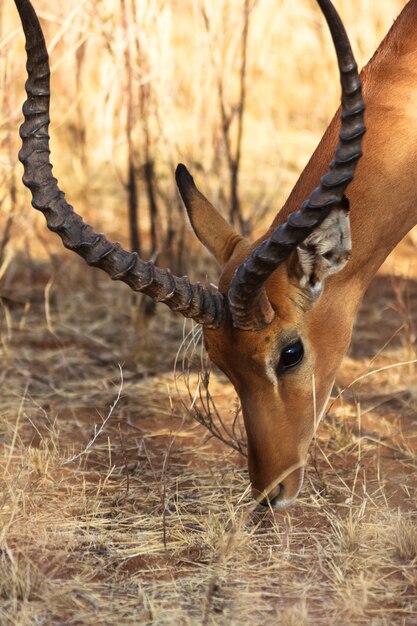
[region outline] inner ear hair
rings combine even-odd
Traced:
[[[292,256],[290,264],[290,272],[295,276],[300,287],[309,300],[313,302],[319,297],[323,290],[326,277],[341,271],[350,258],[352,245],[351,240],[348,201],[345,197],[343,203],[333,209],[328,216],[314,232],[307,237]]]

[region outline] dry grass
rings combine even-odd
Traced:
[[[220,0],[214,4],[202,0],[141,0],[138,4],[138,17],[130,35],[138,30],[146,57],[145,68],[135,64],[132,71],[136,91],[144,82],[151,89],[149,119],[161,207],[160,223],[166,228],[168,211],[173,211],[178,226],[185,220],[175,189],[173,169],[180,160],[189,165],[205,193],[227,213],[227,159],[221,137],[221,124],[216,85],[220,74],[224,78],[226,106],[236,107],[238,83],[238,53],[243,1]],[[56,175],[80,212],[109,234],[127,241],[126,171],[127,141],[125,134],[127,100],[124,50],[126,43],[118,0],[81,0],[61,2],[54,11],[46,0],[37,0],[36,6],[43,23],[53,61],[52,148]],[[332,116],[340,97],[335,58],[329,35],[314,1],[304,0],[299,2],[260,0],[252,11],[248,49],[248,86],[242,150],[240,193],[245,217],[251,220],[258,234],[284,202]],[[2,35],[0,41],[0,90],[3,100],[0,109],[0,198],[3,224],[13,216],[11,250],[33,247],[33,237],[41,238],[43,255],[59,249],[54,238],[45,237],[42,218],[26,210],[27,196],[18,182],[22,171],[15,157],[20,144],[16,130],[21,120],[24,56],[21,28],[12,1],[1,5]],[[361,65],[366,62],[406,0],[381,0],[377,3],[346,0],[337,2]],[[149,225],[144,182],[139,175],[140,219],[145,232]],[[132,130],[134,143],[142,150],[142,120],[137,119]],[[203,5],[210,19],[210,29],[207,33],[202,14]]]
[[[162,308],[150,319],[140,299],[83,267],[80,261],[63,253],[28,208],[28,198],[17,183],[20,172],[16,159],[23,62],[20,31],[12,6],[1,7],[0,74],[2,100],[0,134],[2,226],[14,219],[1,264],[0,473],[0,622],[1,626],[137,624],[319,626],[330,624],[413,626],[417,621],[417,586],[416,373],[414,335],[417,295],[416,270],[411,266],[412,244],[406,243],[370,289],[360,313],[350,355],[341,368],[330,408],[313,445],[301,501],[284,514],[255,508],[249,497],[245,457],[214,439],[189,415],[203,405],[189,403],[199,397],[197,369],[173,378],[174,360],[187,328]],[[100,226],[125,239],[126,232],[120,209],[125,193],[119,177],[127,145],[119,135],[124,98],[118,63],[123,63],[116,2],[62,2],[57,10],[41,0],[36,4],[43,15],[56,66],[54,114],[66,113],[54,126],[54,162],[72,201]],[[337,98],[333,58],[322,53],[324,31],[313,3],[260,1],[254,14],[251,32],[250,75],[258,87],[250,93],[241,190],[247,213],[265,203],[279,206],[330,117]],[[151,74],[159,100],[158,173],[166,200],[175,197],[170,177],[172,160],[188,159],[200,172],[208,192],[222,204],[222,153],[217,144],[218,121],[212,101],[213,71],[197,1],[188,13],[185,3],[159,2],[142,17],[151,21],[146,40],[154,70]],[[361,58],[367,58],[403,2],[338,2]],[[240,6],[238,2],[208,4],[216,38],[223,42],[226,72],[233,72],[233,27]],[[214,369],[209,388],[221,419],[230,430],[236,415],[236,401],[229,383]],[[85,40],[87,44],[80,98],[71,99],[75,52]],[[326,88],[325,101],[315,99],[311,79],[313,68]],[[200,343],[187,341],[198,369],[201,360]],[[82,141],[82,120],[88,120],[87,142]],[[107,419],[121,387],[119,363],[124,374],[121,395]],[[87,446],[104,422],[104,428],[87,451]],[[201,272],[207,269],[201,260],[192,265]],[[102,91],[105,76],[111,76],[111,85]]]
[[[57,277],[50,294],[49,318],[46,324],[44,288],[31,289],[31,307],[4,302],[8,312],[2,363],[3,402],[0,419],[3,455],[2,482],[0,586],[0,624],[11,624],[282,624],[414,624],[417,616],[417,564],[415,452],[415,368],[395,367],[365,377],[342,394],[323,423],[314,446],[302,498],[290,511],[282,514],[256,509],[247,492],[248,480],[245,459],[207,435],[187,414],[188,391],[180,379],[177,394],[172,373],[175,352],[183,333],[182,323],[163,311],[147,326],[147,340],[137,351],[132,348],[137,300],[127,302],[123,286],[108,289],[106,279],[93,286],[77,262],[71,279]],[[359,321],[352,354],[343,367],[338,381],[341,387],[370,371],[403,362],[405,350],[397,334],[397,344],[372,362],[357,348],[372,332],[368,308],[384,309],[396,300],[393,292],[378,285],[379,299],[371,292]],[[233,421],[235,400],[229,384],[220,373],[213,371],[211,389],[217,407],[228,426]],[[123,391],[102,433],[88,452],[83,452],[119,394],[120,373],[116,363],[123,363]],[[389,325],[380,331],[381,344],[392,331]],[[190,388],[198,382],[193,372],[187,378]],[[400,316],[390,316],[391,324],[401,326]],[[404,369],[401,381],[395,376],[396,369]],[[24,294],[24,271],[19,285]]]

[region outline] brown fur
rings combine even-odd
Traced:
[[[266,283],[266,290],[276,315],[269,327],[257,332],[247,332],[234,329],[229,319],[219,330],[204,330],[206,345],[211,358],[229,377],[241,399],[249,447],[249,472],[255,494],[268,492],[275,495],[277,482],[283,484],[282,498],[287,503],[297,494],[301,479],[301,472],[314,431],[314,416],[320,413],[330,392],[337,369],[349,346],[352,326],[363,293],[378,268],[398,242],[417,222],[417,178],[415,171],[417,160],[417,0],[410,0],[376,53],[362,73],[365,101],[367,106],[364,154],[347,194],[351,207],[352,258],[339,274],[327,278],[324,292],[313,306],[306,302],[290,270],[294,257],[275,271]],[[236,246],[224,268],[219,285],[222,292],[227,293],[233,274],[249,253],[295,210],[310,193],[326,170],[336,147],[339,121],[337,113],[283,208],[278,214],[267,233],[250,247],[246,244]],[[274,373],[282,348],[297,337],[301,337],[305,347],[305,357],[301,366],[277,378]],[[230,237],[229,231],[224,230],[224,237]],[[221,239],[221,231],[215,234]]]

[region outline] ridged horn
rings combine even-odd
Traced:
[[[228,295],[229,305],[234,326],[242,330],[260,330],[269,324],[274,316],[274,312],[268,300],[264,286],[266,280],[271,274],[323,221],[335,206],[347,206],[344,193],[348,185],[352,181],[357,164],[362,155],[361,144],[365,132],[364,119],[365,106],[363,101],[361,83],[356,64],[346,32],[339,16],[330,0],[317,0],[329,26],[336,51],[342,88],[341,127],[335,158],[330,164],[329,170],[321,179],[320,184],[298,210],[290,214],[286,222],[278,227],[269,238],[262,242],[238,268],[232,280]]]
[[[23,145],[18,156],[24,166],[23,182],[32,192],[32,205],[45,215],[48,228],[59,235],[65,247],[74,251],[90,265],[102,269],[114,280],[120,280],[126,283],[135,291],[143,292],[157,302],[164,302],[169,308],[210,328],[216,328],[221,324],[225,307],[225,300],[221,293],[213,293],[199,283],[192,284],[187,277],[176,277],[167,269],[158,268],[151,261],[145,262],[134,252],[125,251],[120,244],[111,242],[102,234],[98,233],[79,216],[67,202],[52,173],[52,166],[49,159],[49,134],[50,72],[46,45],[38,18],[29,0],[15,0],[26,38],[27,66],[28,78],[26,85],[27,99],[23,106],[24,122],[19,130]]]

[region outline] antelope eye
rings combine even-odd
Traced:
[[[304,347],[302,341],[299,339],[293,343],[282,350],[280,358],[277,369],[277,372],[280,373],[284,372],[300,364],[304,356]]]

